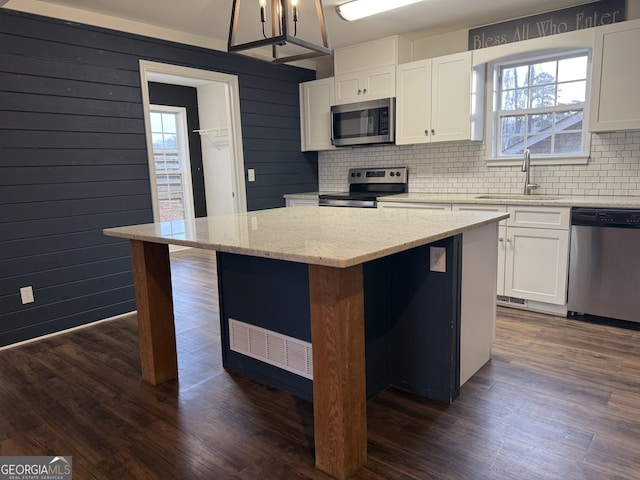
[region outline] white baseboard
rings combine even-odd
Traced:
[[[21,346],[37,341],[43,340],[52,337],[71,332],[77,330],[82,329],[102,323],[110,321],[117,320],[126,316],[137,313],[137,309],[133,311],[129,312],[104,319],[92,322],[67,329],[37,337],[0,347],[0,351]]]

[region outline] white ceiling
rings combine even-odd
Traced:
[[[354,22],[345,22],[336,15],[335,6],[347,0],[323,0],[324,11],[332,49],[397,34],[414,39],[460,30],[582,4],[590,0],[428,0]],[[226,42],[228,37],[232,0],[42,0],[42,3],[55,4],[140,22]],[[245,0],[242,4],[243,9],[255,10],[257,19],[258,0]],[[299,0],[301,10],[312,0]],[[6,8],[19,1],[8,1]]]

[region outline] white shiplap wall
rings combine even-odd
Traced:
[[[398,146],[376,146],[323,152],[319,153],[319,190],[324,191],[344,191],[347,187],[347,172],[349,168],[360,167],[409,166],[409,191],[423,193],[520,193],[523,187],[524,176],[519,166],[497,167],[488,167],[485,152],[487,145],[483,142],[448,142],[437,144]],[[600,195],[640,195],[640,131],[592,134],[591,157],[586,165],[569,165],[532,166],[531,182],[541,184],[535,194]]]

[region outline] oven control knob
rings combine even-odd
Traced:
[[[397,173],[396,171],[396,176],[400,176],[401,175],[399,171]]]
[[[361,177],[361,173],[359,171],[357,174],[357,177]]]
[[[392,177],[396,174],[393,172],[391,172],[390,175]]]
[[[351,174],[351,177],[355,177],[355,173],[353,171]]]

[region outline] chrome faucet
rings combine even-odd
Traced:
[[[529,149],[525,149],[523,153],[523,158],[522,171],[526,173],[525,177],[524,190],[524,195],[530,195],[532,190],[539,188],[539,184],[530,184],[530,171],[531,167],[530,165],[531,155]]]

